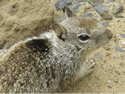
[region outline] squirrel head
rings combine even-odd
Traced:
[[[112,32],[108,29],[105,28],[99,23],[95,20],[93,19],[86,19],[82,17],[77,17],[67,6],[65,9],[65,13],[67,17],[67,19],[66,19],[60,23],[54,23],[52,26],[52,28],[56,34],[59,39],[67,43],[69,43],[73,45],[79,47],[77,48],[84,49],[82,48],[86,49],[97,48],[102,46],[108,43],[109,41],[112,37]]]

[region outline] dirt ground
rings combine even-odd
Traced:
[[[54,6],[56,0],[52,2],[48,2],[47,0],[19,0],[21,1],[15,0],[0,0],[0,47],[1,49],[6,48],[8,48],[12,45],[18,41],[25,39],[25,38],[40,34],[41,32],[46,31],[51,24],[62,14],[58,12],[56,14]],[[120,45],[119,40],[121,40],[125,41],[125,38],[120,37],[120,34],[125,34],[125,31],[123,32],[125,29],[125,18],[113,18],[113,19],[109,21],[109,28],[113,33],[113,37],[108,46],[104,48],[99,49],[96,53],[91,56],[95,58],[96,63],[95,70],[91,74],[87,76],[77,85],[71,90],[65,92],[82,93],[125,93],[125,52],[119,52],[115,50],[116,45],[118,45],[122,48],[125,49],[125,44],[121,44]],[[125,12],[124,10],[121,14],[125,17]]]
[[[49,2],[49,0],[14,0],[0,0],[0,48],[8,48],[13,45],[13,44],[17,42],[25,39],[29,37],[36,36],[43,32],[45,32],[52,23],[58,18],[61,13],[56,11],[54,4],[55,4],[56,0],[52,2]]]

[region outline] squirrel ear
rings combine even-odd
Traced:
[[[63,40],[65,40],[67,31],[63,26],[58,23],[54,23],[51,27],[53,29],[57,36],[58,37]]]
[[[70,8],[66,6],[64,9],[64,11],[67,17],[71,17],[76,16]]]

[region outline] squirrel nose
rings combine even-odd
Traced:
[[[113,35],[113,33],[108,29],[106,29],[105,32],[106,35],[107,33],[108,38],[111,39]]]

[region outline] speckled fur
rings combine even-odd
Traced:
[[[3,56],[0,61],[0,92],[11,93],[32,93],[53,92],[62,92],[63,88],[65,88],[72,83],[73,83],[80,78],[83,77],[88,74],[90,69],[94,66],[93,63],[89,63],[89,62],[85,63],[86,61],[85,59],[88,54],[99,47],[109,42],[111,33],[106,33],[106,29],[101,26],[99,25],[101,24],[92,24],[96,22],[95,21],[77,17],[72,17],[65,20],[60,23],[67,31],[67,33],[65,41],[57,37],[54,31],[55,30],[50,30],[50,31],[43,34],[38,37],[35,37],[27,39],[26,40],[14,45],[8,52],[8,53]],[[89,41],[85,43],[81,43],[78,39],[76,35],[80,33],[86,33],[90,35],[91,36]]]

